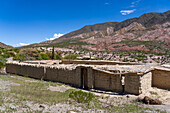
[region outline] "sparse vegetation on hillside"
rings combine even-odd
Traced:
[[[41,57],[38,51],[32,48],[29,48],[25,49],[21,49],[18,54],[18,56],[25,56],[26,59],[24,60],[37,60],[41,59]]]
[[[63,58],[65,59],[69,59],[73,60],[77,59],[77,55],[75,54],[69,54],[71,55],[67,55]]]

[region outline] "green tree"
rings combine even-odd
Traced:
[[[52,54],[52,58],[54,61],[55,57],[55,52],[54,47],[53,45]]]

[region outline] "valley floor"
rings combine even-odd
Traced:
[[[0,112],[5,113],[12,112],[21,113],[19,112],[36,113],[48,112],[53,113],[73,113],[78,112],[91,113],[102,112],[100,113],[111,112],[123,113],[126,112],[138,112],[136,113],[150,112],[159,113],[170,112],[170,107],[167,103],[167,105],[155,106],[145,105],[141,103],[136,102],[135,99],[138,97],[134,95],[123,95],[111,94],[101,93],[97,91],[93,92],[94,96],[91,101],[85,102],[77,102],[79,101],[73,99],[69,96],[72,92],[81,90],[64,84],[53,82],[43,81],[30,78],[26,77],[23,77],[15,75],[0,75]],[[89,91],[82,90],[83,92],[87,92],[88,93]],[[164,91],[168,93],[170,92],[168,91]],[[154,93],[152,93],[156,95],[158,94]]]

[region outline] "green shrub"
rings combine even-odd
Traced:
[[[63,58],[65,59],[69,59],[69,58],[73,60],[76,59],[77,59],[77,55],[75,54],[70,54],[72,55],[67,55]]]
[[[41,58],[41,57],[37,50],[36,50],[32,48],[28,48],[24,49],[21,49],[18,54],[18,56],[25,56],[25,60],[40,60]]]
[[[57,54],[55,58],[57,60],[61,60],[63,58],[61,56]]]
[[[42,61],[43,60],[49,60],[50,58],[47,54],[43,53],[40,53]]]
[[[3,52],[1,48],[0,50],[0,54],[4,53]]]
[[[15,52],[13,51],[8,51],[8,53],[10,56],[11,57],[15,57]]]
[[[23,55],[18,55],[18,54],[12,59],[22,61],[26,60],[26,57]]]
[[[123,61],[124,62],[128,62],[129,61],[128,58],[124,58]]]
[[[6,67],[5,66],[7,60],[2,56],[0,56],[0,68]]]
[[[3,56],[4,58],[8,58],[11,57],[10,53],[6,52],[4,52]]]
[[[91,93],[87,93],[80,90],[81,91],[75,91],[70,93],[69,96],[72,100],[73,99],[79,103],[87,103],[91,101],[92,101],[92,100],[95,96]]]

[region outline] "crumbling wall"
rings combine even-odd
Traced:
[[[170,70],[164,69],[154,69],[152,72],[152,86],[155,87],[166,89],[170,90]]]
[[[61,82],[74,85],[75,86],[80,86],[80,77],[77,73],[76,75],[76,69],[63,68],[57,67],[53,66],[55,67],[46,67],[46,73],[44,79],[44,80],[48,80],[52,81]]]
[[[137,94],[137,95],[143,93],[147,92],[151,87],[152,75],[152,73],[150,72],[146,72],[148,73],[126,73],[125,76],[125,86],[124,91],[128,93]]]
[[[121,75],[119,74],[115,74],[99,71],[101,70],[93,70],[94,78],[94,88],[97,89],[105,90],[118,91],[122,92],[122,91]]]
[[[125,86],[124,91],[128,93],[137,94],[141,94],[142,93],[141,90],[141,84],[140,79],[141,75],[140,77],[137,73],[129,73],[125,74]]]
[[[112,61],[108,61],[100,60],[102,61],[96,60],[63,60],[59,63],[62,64],[82,64],[97,65],[117,65],[115,64],[124,65],[136,65],[140,63],[126,62],[120,62]]]
[[[7,63],[6,69],[7,73],[9,73],[16,74],[25,76],[24,75],[35,78],[40,79],[48,80],[52,81],[61,82],[73,85],[79,87],[85,87],[89,89],[96,89],[114,91],[125,92],[135,94],[140,94],[148,90],[151,86],[151,72],[145,73],[146,74],[131,73],[127,73],[122,75],[121,73],[115,73],[103,70],[99,70],[99,69],[92,66],[82,65],[84,66],[78,65],[49,65],[30,64],[22,63]],[[158,87],[166,88],[170,88],[170,83],[169,79],[170,75],[169,71],[161,72],[163,71],[155,70],[157,71],[153,71],[153,80],[152,85]],[[123,81],[122,76],[125,77],[124,82]]]
[[[152,86],[152,73],[150,72],[148,72],[144,74],[140,77],[141,86],[141,90],[142,92],[140,93],[144,93],[147,92]]]
[[[87,85],[88,83],[88,88],[90,89],[94,89],[94,79],[93,68],[92,67],[88,67],[87,69],[88,77],[88,81]]]
[[[7,64],[6,67],[6,71],[7,73],[16,74],[20,75],[27,76],[34,78],[41,79],[44,75],[44,67],[39,65],[35,65],[21,64],[13,63],[15,64],[9,63],[11,64]]]
[[[6,72],[9,73],[13,74],[17,74],[19,67],[19,65],[18,64],[8,63],[6,65]]]
[[[42,78],[44,75],[44,67],[39,65],[20,65],[20,70],[19,68],[20,71],[18,73],[19,75],[23,75],[38,79],[42,79]]]

